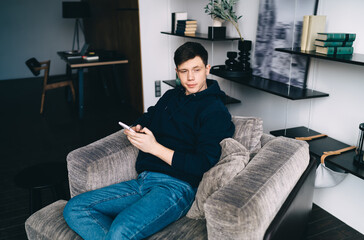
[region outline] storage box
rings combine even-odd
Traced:
[[[215,27],[209,26],[208,29],[208,38],[211,39],[224,39],[226,36],[226,27]]]

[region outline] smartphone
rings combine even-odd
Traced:
[[[125,129],[127,129],[133,132],[135,132],[132,128],[125,124],[119,121],[118,124],[124,128]]]

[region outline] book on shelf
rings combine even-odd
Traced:
[[[177,28],[177,24],[178,20],[187,20],[187,12],[173,12],[172,15],[171,32],[171,33],[175,33],[175,32]]]
[[[326,21],[326,16],[318,15],[306,15],[308,16],[304,16],[303,21],[302,33],[301,38],[301,50],[306,51],[310,51],[315,50],[315,46],[314,43],[318,33],[321,32],[325,31]]]
[[[185,20],[179,20],[177,24],[176,33],[176,34],[183,35],[191,35],[189,36],[195,35],[195,33],[197,29],[197,20],[189,19]]]
[[[177,23],[177,28],[197,28],[197,23],[189,24],[183,24]]]
[[[349,54],[353,54],[353,47],[326,47],[316,46],[316,52],[328,55],[336,55],[334,54],[340,55]]]
[[[177,24],[177,29],[180,28],[197,28],[197,24],[190,24],[186,25],[182,24]]]
[[[309,17],[310,17],[309,15],[305,15],[303,18],[302,32],[301,35],[301,50],[306,50],[307,40],[307,35],[309,23]]]
[[[194,34],[197,32],[194,30],[192,31],[178,30],[177,29],[176,34],[181,35],[185,35],[190,34],[188,35]]]
[[[197,28],[184,28],[186,29],[181,28],[177,28],[176,33],[178,31],[179,32],[183,31],[192,32],[196,32]]]
[[[183,35],[188,36],[196,36],[196,33],[194,32],[192,33],[186,33]]]
[[[354,33],[333,33],[323,32],[319,32],[317,38],[318,40],[331,41],[354,41],[356,37],[356,34]]]
[[[193,19],[187,19],[183,20],[179,20],[178,19],[177,24],[186,24],[184,25],[191,24],[197,24],[197,20]]]
[[[82,56],[82,60],[83,59],[87,61],[94,61],[99,59],[99,56],[95,55],[90,55],[88,56]]]
[[[315,41],[315,45],[318,46],[335,47],[351,47],[353,45],[353,41],[328,41],[320,40],[316,39]]]

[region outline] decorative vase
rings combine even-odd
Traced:
[[[238,58],[239,62],[240,70],[248,74],[251,74],[252,70],[250,64],[250,51],[252,46],[252,42],[248,40],[241,41],[241,39],[238,44],[239,53],[239,57]]]
[[[225,20],[218,18],[213,18],[213,27],[222,27],[222,23],[226,21]]]
[[[231,51],[227,52],[227,54],[228,59],[225,62],[225,70],[230,71],[238,71],[240,70],[240,66],[238,61],[235,59],[237,56],[237,52],[232,52]]]

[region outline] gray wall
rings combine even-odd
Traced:
[[[0,80],[24,78],[33,76],[25,64],[25,61],[31,57],[36,57],[39,61],[51,59],[51,69],[50,73],[53,75],[65,73],[65,63],[57,56],[57,51],[64,50],[71,50],[73,37],[74,25],[75,19],[62,19],[62,0],[2,0],[0,4]],[[83,44],[84,40],[83,35],[81,35],[80,44]]]

